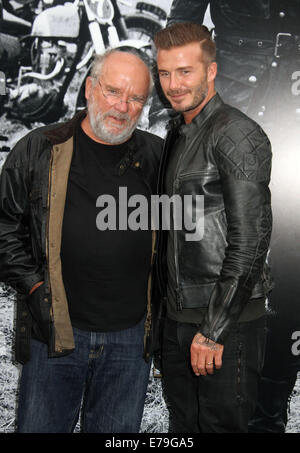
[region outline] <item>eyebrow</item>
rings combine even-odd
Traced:
[[[108,89],[112,89],[120,92],[121,90],[118,88],[112,85],[108,84],[107,85],[104,81],[105,85],[105,87]]]
[[[194,68],[191,66],[184,66],[182,67],[178,67],[175,69],[176,71],[179,70],[186,70]],[[159,69],[158,68],[158,72],[170,72],[166,69],[161,69],[163,68]]]
[[[134,94],[129,98],[134,98],[138,100],[143,101],[143,102],[147,100],[147,96],[140,94]],[[104,81],[106,89],[111,89],[116,91],[120,93],[122,93],[121,92],[120,88],[118,88],[109,84],[106,84]]]

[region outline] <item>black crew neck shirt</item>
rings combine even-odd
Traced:
[[[147,302],[147,288],[151,257],[151,226],[146,230],[118,230],[119,187],[127,187],[127,200],[133,195],[143,195],[149,203],[143,215],[148,215],[151,194],[141,176],[139,168],[132,165],[120,176],[117,171],[118,165],[128,151],[128,141],[120,145],[106,145],[96,142],[87,136],[79,126],[74,139],[74,150],[69,174],[62,233],[61,256],[63,277],[72,325],[80,329],[90,331],[116,331],[134,326],[144,315]],[[97,215],[108,206],[96,207],[98,196],[109,195],[113,197],[116,203],[116,229],[99,230],[96,223]],[[128,209],[128,214],[141,205]]]

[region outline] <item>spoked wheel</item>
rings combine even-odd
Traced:
[[[156,33],[162,28],[160,23],[146,17],[140,16],[129,16],[125,17],[125,21],[127,28],[128,38],[134,40],[145,43],[145,45],[141,50],[141,54],[145,59],[146,63],[150,64],[153,62],[154,54],[154,45],[153,40]]]

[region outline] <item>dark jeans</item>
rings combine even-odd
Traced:
[[[194,324],[180,323],[167,319],[165,323],[162,354],[162,365],[165,395],[170,414],[170,432],[187,433],[231,433],[248,432],[248,422],[256,408],[258,382],[264,359],[265,341],[266,334],[265,321],[264,317],[254,321],[234,324],[229,333],[224,346],[222,369],[214,371],[214,375],[201,376],[197,377],[193,372],[190,363],[190,346],[197,329]]]
[[[82,426],[84,432],[105,433],[128,433],[139,432],[143,411],[149,376],[150,364],[145,362],[143,358],[143,345],[144,319],[134,327],[116,332],[101,333],[82,331],[74,328],[75,346],[75,351],[68,356],[57,358],[48,358],[46,345],[38,341],[32,340],[31,360],[23,366],[20,389],[18,413],[18,433],[68,433],[72,432],[77,422],[84,394],[82,410],[83,415]]]

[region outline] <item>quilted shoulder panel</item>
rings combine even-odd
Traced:
[[[231,174],[238,178],[259,181],[264,181],[270,179],[271,160],[272,156],[270,143],[268,138],[259,125],[237,110],[233,109],[228,111],[226,116],[224,111],[215,124],[215,156],[218,162],[220,170],[227,174]]]

